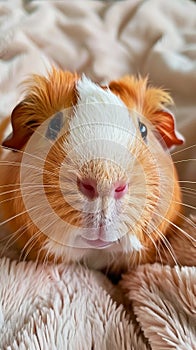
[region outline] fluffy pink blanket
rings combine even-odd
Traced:
[[[51,63],[60,68],[84,72],[94,80],[101,82],[116,78],[124,74],[148,74],[152,83],[170,90],[176,105],[174,113],[177,119],[178,128],[186,139],[186,145],[174,151],[173,157],[178,169],[184,197],[184,206],[187,211],[187,221],[176,236],[170,238],[171,250],[162,250],[156,264],[152,265],[139,266],[136,270],[128,272],[122,277],[118,285],[114,285],[102,274],[77,265],[37,266],[33,263],[12,261],[15,252],[8,251],[0,261],[0,349],[31,349],[64,349],[82,350],[95,349],[100,350],[139,349],[167,350],[165,349],[192,350],[196,349],[196,234],[194,218],[190,219],[189,214],[194,212],[195,200],[195,128],[196,124],[195,105],[196,77],[195,73],[196,49],[195,43],[196,9],[195,2],[174,0],[141,0],[109,2],[99,1],[56,2],[15,0],[0,3],[0,119],[8,115],[21,97],[20,82],[31,73],[39,73],[44,74]],[[1,250],[5,250],[1,241]]]
[[[78,265],[59,265],[37,266],[32,262],[16,262],[6,258],[0,259],[0,339],[1,349],[44,349],[68,349],[127,350],[131,349],[140,350],[154,349],[159,350],[171,349],[186,350],[196,350],[196,267],[196,236],[194,224],[191,220],[181,229],[190,234],[191,239],[181,232],[170,240],[173,250],[173,254],[180,265],[176,266],[170,253],[161,252],[161,258],[162,262],[140,266],[135,270],[128,272],[123,276],[118,285],[113,285],[102,273],[88,269]],[[163,265],[167,263],[171,265]]]

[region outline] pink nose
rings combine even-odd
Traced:
[[[78,187],[79,189],[87,198],[92,199],[98,196],[99,194],[97,190],[97,185],[95,180],[89,179],[82,180],[78,179]],[[116,183],[111,190],[111,197],[112,195],[115,199],[119,199],[123,197],[127,192],[128,186],[126,182],[122,182],[122,181]]]

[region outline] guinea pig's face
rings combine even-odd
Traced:
[[[127,98],[128,90],[113,83],[107,88],[102,88],[84,77],[77,80],[75,86],[76,100],[74,104],[67,108],[60,108],[41,123],[26,143],[21,160],[20,173],[20,186],[24,207],[28,214],[29,227],[35,226],[38,232],[43,236],[41,249],[47,255],[52,255],[56,258],[79,260],[93,252],[106,253],[137,253],[141,256],[156,241],[164,235],[170,221],[175,219],[178,206],[175,202],[180,200],[180,196],[175,171],[167,149],[172,144],[171,138],[180,141],[175,134],[175,130],[169,131],[171,135],[164,130],[164,122],[158,127],[144,115],[149,113],[148,106],[144,101],[138,105],[139,95],[134,99],[132,95]],[[162,140],[160,129],[167,134],[166,141]],[[166,117],[168,126],[168,112],[164,110]]]

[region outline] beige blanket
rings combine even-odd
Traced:
[[[159,264],[139,266],[136,270],[125,274],[117,286],[112,284],[102,273],[89,270],[79,265],[37,266],[32,262],[24,262],[16,263],[4,258],[0,262],[0,349],[53,350],[57,349],[86,350],[90,349],[101,350],[148,350],[152,349],[161,350],[171,349],[186,350],[196,350],[196,270],[194,266],[196,262],[196,234],[192,223],[183,228],[190,233],[194,241],[179,233],[171,242],[174,248],[173,253],[181,264],[191,266],[166,266]],[[162,252],[162,263],[174,264],[172,257],[168,252],[166,257]]]
[[[186,141],[184,148],[176,149],[173,156],[179,171],[180,180],[183,188],[185,209],[192,212],[195,205],[195,138],[196,114],[195,110],[196,72],[196,7],[194,2],[183,0],[134,0],[113,2],[95,1],[26,1],[14,0],[0,3],[0,119],[9,114],[22,95],[20,84],[22,80],[32,73],[45,73],[51,64],[61,68],[85,73],[95,81],[102,82],[119,77],[124,74],[148,74],[152,83],[170,90],[176,105],[174,111],[180,131],[185,135]],[[118,287],[114,285],[101,273],[88,270],[80,266],[36,266],[32,263],[17,263],[5,258],[0,261],[0,349],[41,349],[84,350],[151,349],[162,350],[167,349],[192,350],[196,349],[196,268],[196,243],[195,223],[190,220],[171,242],[178,263],[187,267],[175,266],[170,252],[162,252],[160,263],[140,267],[124,276]],[[167,262],[170,266],[162,266]]]

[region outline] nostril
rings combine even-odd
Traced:
[[[126,186],[126,183],[125,185],[119,186],[116,188],[115,187],[115,192],[118,193],[123,192],[125,190]]]
[[[128,187],[127,183],[117,183],[114,188],[114,195],[115,199],[119,199],[124,196],[125,193],[126,195]]]
[[[82,187],[86,190],[90,192],[93,192],[94,191],[94,187],[91,185],[85,183],[81,183]]]
[[[91,199],[95,197],[97,193],[96,186],[96,185],[95,181],[91,180],[92,179],[88,179],[82,180],[78,179],[78,187],[81,192],[82,193],[87,197]]]

